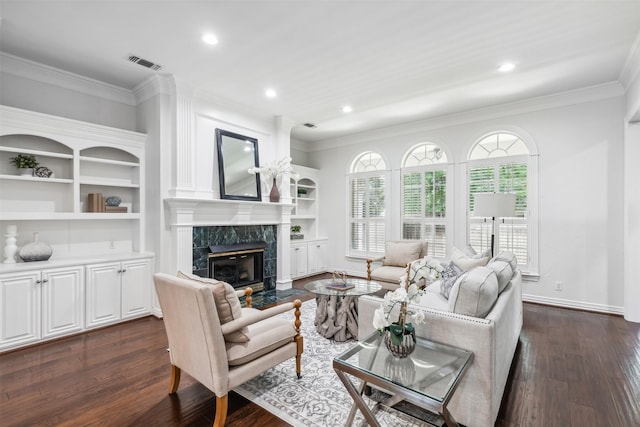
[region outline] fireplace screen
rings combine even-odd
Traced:
[[[229,283],[236,289],[242,289],[250,286],[255,292],[263,290],[263,263],[265,242],[254,242],[250,243],[231,245],[213,245],[209,247],[210,252],[209,257],[209,277]]]

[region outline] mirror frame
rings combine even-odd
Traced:
[[[247,179],[255,179],[256,191],[256,196],[251,196],[228,193],[226,189],[223,137],[237,139],[244,142],[251,142],[253,145],[253,167],[259,167],[258,144],[258,140],[256,139],[220,129],[216,129],[216,136],[218,163],[218,170],[220,190],[220,195],[221,199],[243,200],[254,201],[261,201],[261,186],[259,174],[252,175],[247,172]]]

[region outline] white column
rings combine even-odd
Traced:
[[[624,251],[625,257],[624,280],[625,284],[624,303],[624,318],[629,321],[640,323],[640,279],[638,281],[637,262],[640,258],[640,188],[638,184],[640,180],[640,168],[637,167],[640,160],[640,123],[626,123],[625,138],[624,168],[625,172],[624,209]]]
[[[174,145],[175,171],[176,175],[171,192],[171,197],[189,197],[195,192],[195,149],[194,124],[195,120],[193,102],[193,89],[187,84],[175,78],[175,90],[173,94],[173,99],[175,107],[175,147]]]

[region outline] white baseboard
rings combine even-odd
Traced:
[[[523,301],[561,307],[566,308],[570,308],[603,313],[609,314],[624,315],[624,308],[615,306],[577,301],[555,298],[524,294],[522,296]]]

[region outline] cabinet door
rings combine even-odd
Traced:
[[[38,341],[41,336],[41,275],[39,271],[33,272],[24,272],[1,275],[0,280],[0,332],[0,349],[18,346]]]
[[[308,272],[311,273],[318,273],[326,271],[327,268],[326,263],[326,242],[310,242],[308,245],[308,261],[309,259]]]
[[[116,322],[120,319],[121,307],[121,287],[120,282],[121,272],[121,264],[119,263],[111,263],[87,265],[86,270],[86,329],[109,324]]]
[[[291,264],[292,272],[291,277],[298,277],[307,274],[308,270],[307,248],[307,244],[303,244],[299,245],[291,245],[291,258],[292,260]]]
[[[82,266],[68,268],[50,269],[42,271],[42,318],[43,338],[54,337],[83,330],[84,324],[84,309],[85,305],[84,284],[84,270]]]
[[[151,263],[149,259],[127,261],[122,263],[121,283],[122,289],[122,319],[130,318],[148,314],[150,313],[152,279],[151,268]]]

